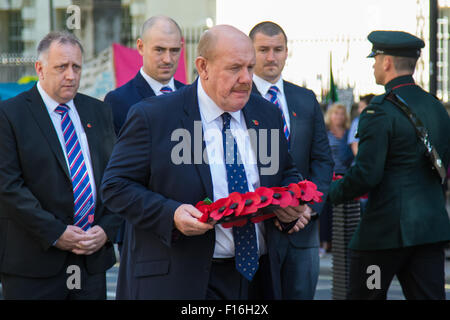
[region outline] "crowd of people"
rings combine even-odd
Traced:
[[[183,44],[181,29],[172,18],[154,15],[144,23],[136,44],[144,65],[129,82],[107,94],[103,102],[78,92],[82,66],[83,47],[76,37],[67,32],[51,32],[40,41],[35,69],[40,81],[31,89],[0,104],[0,272],[4,298],[12,299],[106,299],[106,272],[115,262],[113,244],[119,244],[120,262],[116,299],[179,299],[224,300],[269,299],[309,300],[314,298],[319,275],[320,249],[330,252],[332,206],[368,194],[363,215],[350,245],[351,261],[349,299],[385,299],[392,277],[397,274],[407,299],[445,299],[444,278],[444,246],[450,239],[450,224],[437,166],[448,168],[450,157],[450,119],[441,103],[416,85],[412,76],[424,42],[405,32],[375,31],[368,38],[373,47],[375,81],[387,89],[385,95],[361,97],[359,116],[351,123],[346,107],[338,103],[331,105],[324,116],[313,91],[283,80],[282,73],[288,56],[287,35],[277,23],[266,21],[256,24],[248,35],[229,25],[217,25],[205,32],[199,41],[195,63],[199,77],[191,84],[184,84],[174,79]],[[214,202],[235,192],[251,192],[260,187],[286,186],[304,180],[312,181],[323,194],[323,202],[275,208],[273,219],[231,227],[198,220],[203,215],[194,205],[207,197]],[[407,104],[428,131],[428,142],[437,155],[433,163],[406,115],[391,102],[391,94]],[[382,285],[374,290],[367,287],[367,266],[380,265]],[[67,285],[73,270],[79,274],[79,283]],[[180,131],[189,143],[176,139]],[[342,179],[332,182],[333,174],[343,175]],[[271,155],[269,164],[260,149]],[[180,143],[187,147],[176,155]],[[217,140],[211,132],[219,132]]]

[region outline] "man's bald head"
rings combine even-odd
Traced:
[[[218,25],[205,32],[201,38],[198,47],[198,56],[196,59],[196,65],[199,75],[200,82],[205,92],[216,104],[221,109],[228,112],[234,112],[242,109],[247,102],[251,92],[253,69],[255,62],[255,51],[252,42],[248,36],[239,30],[229,25]]]
[[[159,16],[154,16],[146,20],[143,25],[141,31],[141,38],[144,39],[149,32],[155,27],[161,32],[169,34],[178,33],[180,38],[182,37],[182,33],[181,29],[175,20],[169,17],[161,15],[157,15]]]
[[[217,52],[220,47],[227,46],[234,43],[245,44],[246,41],[251,47],[252,45],[251,39],[247,35],[236,28],[232,26],[228,25],[218,25],[213,27],[207,31],[203,34],[200,40],[197,48],[197,52],[198,56],[203,57],[210,60],[214,58]]]

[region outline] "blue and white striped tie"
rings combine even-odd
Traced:
[[[74,197],[74,225],[79,227],[85,230],[89,229],[94,216],[95,206],[93,199],[93,194],[84,158],[76,131],[68,112],[70,108],[64,104],[60,104],[54,111],[61,115],[61,126],[64,137],[67,157],[69,164],[70,173],[72,182]]]
[[[164,94],[167,94],[173,92],[173,91],[170,87],[166,86],[165,86],[161,88],[160,91],[161,92]]]

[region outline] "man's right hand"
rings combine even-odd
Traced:
[[[68,225],[66,229],[62,235],[60,237],[55,244],[55,248],[56,247],[62,250],[70,251],[76,248],[79,241],[85,241],[89,239],[89,237],[86,233],[85,231],[78,227],[72,225]]]
[[[174,216],[174,223],[176,228],[182,233],[187,236],[201,235],[210,230],[214,228],[214,225],[207,223],[200,222],[198,219],[202,216],[201,212],[193,206],[189,204],[183,204],[176,209]]]

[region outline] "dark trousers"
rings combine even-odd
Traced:
[[[106,300],[106,276],[105,272],[96,274],[89,274],[85,268],[84,257],[70,253],[63,268],[57,275],[47,278],[36,278],[24,277],[7,274],[1,274],[1,279],[3,291],[3,295],[6,300]],[[77,273],[76,267],[79,267],[80,283],[80,290],[73,286],[78,283],[73,280]],[[75,268],[68,266],[76,266]]]
[[[406,299],[410,300],[421,299],[434,299],[445,300],[445,255],[443,243],[423,245],[394,249],[367,251],[350,250],[349,288],[348,299],[381,300],[386,299],[388,289],[395,274],[401,285],[403,293]],[[380,276],[379,283],[379,288],[374,287],[378,271]]]
[[[239,273],[236,268],[234,259],[213,259],[207,293],[206,300],[254,300],[273,299],[273,293],[270,271],[270,265],[268,255],[263,255],[259,261],[259,268],[251,282],[249,281]]]

